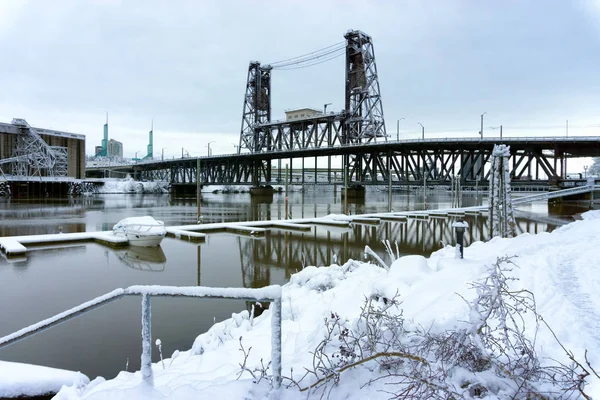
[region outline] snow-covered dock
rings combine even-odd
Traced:
[[[468,209],[453,209],[398,212],[357,215],[346,215],[334,214],[323,217],[298,219],[217,223],[188,225],[166,227],[167,236],[192,242],[203,242],[207,234],[224,233],[247,236],[259,239],[264,238],[267,232],[271,230],[281,230],[301,232],[306,232],[311,230],[313,226],[317,225],[329,230],[344,230],[349,228],[351,224],[372,225],[378,225],[383,221],[394,223],[405,223],[407,218],[427,220],[432,216],[446,216],[450,217],[463,216],[468,211],[477,213],[481,212],[477,207]],[[0,249],[9,257],[23,256],[28,250],[26,245],[59,244],[82,241],[92,241],[111,246],[124,246],[128,244],[127,238],[115,236],[111,231],[100,231],[98,232],[62,233],[41,235],[19,236],[0,238]]]
[[[0,398],[17,398],[54,395],[60,390],[62,386],[81,386],[86,385],[90,382],[88,377],[78,372],[40,366],[12,362],[0,361]]]
[[[5,237],[0,238],[0,249],[8,256],[16,256],[25,254],[28,250],[24,245],[57,244],[84,241],[94,241],[105,245],[114,246],[118,246],[127,245],[128,241],[126,238],[113,235],[112,231],[99,231],[93,232],[62,233],[39,235],[32,235]]]

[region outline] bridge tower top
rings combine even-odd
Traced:
[[[254,129],[256,125],[271,122],[271,66],[261,66],[261,62],[253,61],[249,64],[246,89],[245,93],[239,146],[238,147],[238,154],[244,148],[252,152],[260,152],[262,148],[266,146],[264,135],[262,136]]]
[[[346,44],[346,62],[345,109],[348,115],[345,124],[345,143],[353,143],[368,142],[387,137],[385,126],[379,83],[372,40],[370,36],[358,30],[350,30],[345,34]]]
[[[344,35],[345,41],[324,48],[301,56],[291,58],[263,66],[259,61],[253,61],[249,63],[243,110],[238,153],[245,149],[252,153],[273,150],[276,140],[282,140],[287,143],[293,141],[291,137],[280,139],[274,139],[271,134],[272,127],[264,127],[271,124],[271,70],[295,69],[309,67],[345,55],[345,109],[335,116],[342,124],[340,136],[336,138],[340,144],[349,144],[368,143],[379,138],[387,138],[377,71],[372,40],[370,36],[358,30],[350,30]],[[328,117],[324,111],[312,117],[312,123],[327,123]],[[303,119],[302,124],[311,124],[310,117]],[[292,136],[291,130],[283,134]]]

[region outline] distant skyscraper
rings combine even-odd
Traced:
[[[107,153],[108,157],[117,157],[122,158],[123,156],[123,146],[122,142],[117,141],[111,138],[108,142]]]
[[[149,132],[149,143],[147,147],[147,155],[143,158],[146,159],[153,159],[153,122],[152,120],[151,129]]]

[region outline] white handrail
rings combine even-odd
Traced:
[[[126,296],[142,295],[142,342],[141,371],[143,382],[150,386],[154,385],[151,354],[152,345],[151,330],[151,313],[150,296],[237,299],[272,303],[271,328],[271,352],[274,389],[279,388],[281,383],[281,357],[282,342],[281,326],[282,322],[281,306],[282,290],[280,285],[273,285],[258,289],[248,288],[181,287],[158,286],[131,286],[124,289],[120,288],[93,299],[64,312],[24,328],[18,331],[0,338],[0,348],[4,347],[55,326]]]

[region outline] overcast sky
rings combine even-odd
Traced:
[[[498,135],[497,125],[504,124],[504,135],[563,134],[566,119],[571,126],[570,134],[600,134],[600,94],[600,0],[519,0],[309,1],[213,1],[23,0],[0,0],[0,122],[9,122],[14,117],[26,118],[31,125],[85,134],[88,155],[101,142],[105,111],[109,112],[110,137],[123,142],[125,156],[145,154],[148,132],[153,117],[155,155],[180,156],[182,146],[193,156],[206,154],[209,140],[214,154],[231,153],[238,142],[248,62],[255,59],[265,64],[307,53],[344,40],[345,31],[358,28],[373,37],[387,131],[395,139],[398,118],[401,138],[419,138],[419,121],[426,127],[426,136],[478,135],[480,116],[485,111],[485,135]],[[344,102],[344,61],[341,57],[308,69],[272,72],[272,118],[283,118],[285,109],[303,107],[322,108],[324,103],[332,103],[329,110],[342,110]]]

